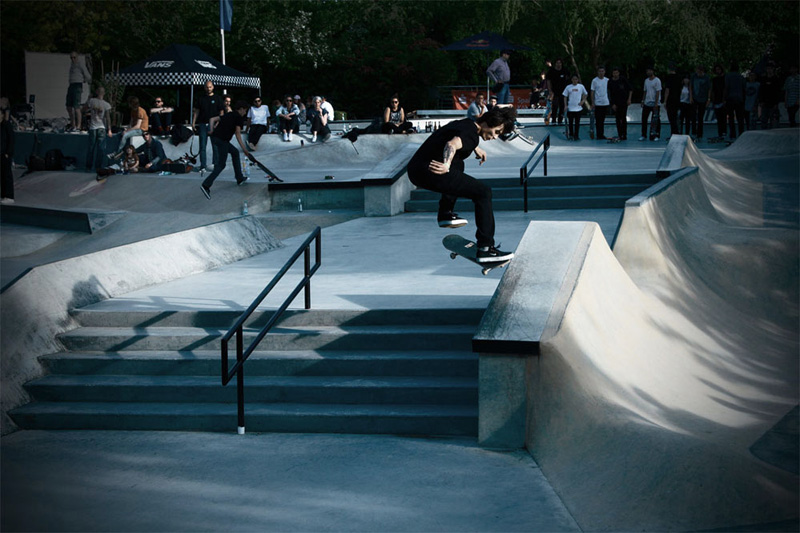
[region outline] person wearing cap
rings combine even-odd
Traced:
[[[256,97],[248,112],[247,119],[248,139],[248,143],[251,150],[255,150],[262,135],[267,132],[270,115],[269,109],[266,105],[262,105],[262,101],[261,97]]]
[[[503,50],[499,58],[495,59],[486,70],[486,74],[495,84],[493,92],[497,93],[499,103],[502,104],[508,103],[510,92],[509,84],[510,82],[510,69],[508,62],[511,52],[510,50]]]
[[[139,172],[157,172],[161,170],[166,157],[162,143],[158,140],[154,138],[150,131],[146,131],[142,133],[145,141],[137,150],[139,158]]]
[[[201,185],[201,189],[206,198],[210,200],[210,190],[215,180],[226,166],[228,155],[231,155],[237,186],[245,183],[248,178],[242,175],[242,167],[239,156],[239,152],[230,141],[235,136],[246,158],[252,157],[242,138],[241,131],[246,121],[246,117],[249,106],[246,101],[238,100],[234,106],[234,111],[227,113],[221,117],[211,117],[209,125],[211,131],[210,139],[214,148],[214,169]]]

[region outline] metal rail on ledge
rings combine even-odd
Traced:
[[[528,178],[539,163],[543,159],[543,175],[547,177],[547,155],[550,145],[550,135],[548,132],[543,139],[538,144],[524,164],[520,168],[520,183],[523,187],[524,212],[528,213]],[[542,147],[543,150],[532,164],[530,163]]]

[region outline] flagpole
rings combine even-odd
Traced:
[[[226,64],[225,44],[224,29],[220,28],[221,39],[222,55],[222,61],[223,65]]]

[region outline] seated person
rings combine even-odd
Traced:
[[[119,145],[118,152],[109,153],[108,157],[114,161],[122,157],[124,149],[129,145],[131,138],[137,135],[142,135],[143,131],[148,131],[149,127],[149,121],[147,113],[140,107],[138,97],[132,96],[128,101],[131,111],[131,119],[130,126],[122,132],[122,136]]]
[[[153,135],[167,135],[170,130],[174,108],[165,106],[163,100],[159,95],[155,99],[155,107],[150,109],[150,130]]]
[[[133,146],[129,144],[124,149],[122,155],[122,159],[119,164],[119,169],[112,167],[101,168],[97,170],[96,181],[104,181],[109,175],[118,174],[122,174],[137,173],[139,170],[139,158]]]
[[[295,105],[291,96],[286,96],[284,99],[284,104],[277,109],[276,113],[279,123],[279,131],[283,136],[283,140],[286,142],[292,141],[292,132],[298,132],[299,128],[299,109],[297,105]]]
[[[406,121],[404,109],[399,104],[399,98],[395,94],[391,99],[388,106],[384,111],[383,120],[383,124],[381,129],[382,133],[388,134],[399,133],[410,133],[413,128],[412,122]]]
[[[155,172],[160,171],[166,158],[162,143],[153,137],[150,132],[145,132],[143,135],[145,143],[140,146],[137,151],[140,172]]]
[[[294,104],[298,106],[299,112],[298,117],[300,124],[305,124],[307,121],[307,109],[308,109],[302,101],[301,95],[295,95],[293,99],[294,99]],[[330,117],[332,121],[333,117]]]
[[[474,101],[470,105],[467,111],[467,117],[475,121],[485,113],[487,112],[487,107],[485,104],[485,97],[482,93],[478,93]]]
[[[260,97],[256,97],[247,114],[248,140],[249,148],[254,151],[262,135],[267,132],[270,115],[269,109],[266,105],[262,105],[262,101]]]
[[[327,141],[331,135],[330,129],[327,124],[330,118],[328,115],[328,111],[322,107],[322,101],[321,97],[317,96],[313,99],[314,107],[307,110],[307,117],[310,123],[310,130],[313,135],[311,142],[316,142],[317,140],[318,134],[321,134],[323,141]]]

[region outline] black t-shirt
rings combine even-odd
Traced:
[[[557,70],[551,66],[546,75],[546,79],[550,81],[550,89],[556,96],[560,96],[566,87],[570,82],[571,79],[569,71],[563,66],[561,70]]]
[[[219,116],[220,111],[224,110],[224,96],[218,95],[202,95],[197,100],[194,107],[199,110],[197,121],[200,124],[208,123],[211,118],[215,116]]]
[[[779,82],[779,79],[776,75],[771,77],[765,75],[759,79],[760,82],[759,97],[765,106],[776,106],[780,102],[782,86]]]
[[[682,89],[682,77],[676,73],[670,73],[665,77],[664,88],[664,92],[669,88],[669,94],[668,99],[665,103],[671,106],[680,104],[680,97]]]
[[[607,89],[608,90],[609,100],[612,105],[623,106],[627,105],[629,93],[632,89],[627,79],[620,76],[619,79],[615,80],[613,78],[609,78]]]
[[[456,151],[454,158],[451,164],[451,172],[464,172],[464,160],[478,147],[480,140],[476,124],[472,119],[467,118],[452,122],[433,132],[417,151],[411,159],[408,166],[409,173],[427,172],[429,163],[434,160],[442,162],[445,145],[455,137],[460,137],[462,144],[462,148]]]
[[[228,142],[231,140],[235,133],[236,126],[243,128],[246,122],[246,117],[241,115],[236,111],[231,111],[222,116],[213,131],[211,136]]]

